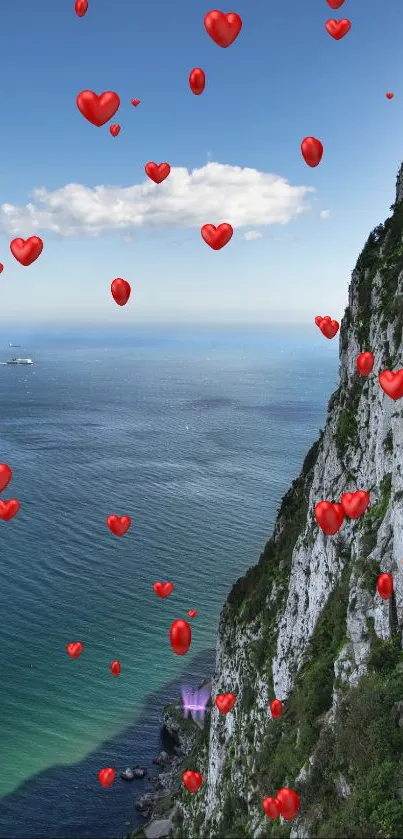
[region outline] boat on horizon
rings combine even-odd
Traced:
[[[20,346],[22,345],[12,344],[14,343],[9,343],[9,347],[12,348],[22,347]]]
[[[7,359],[6,364],[15,365],[33,365],[33,360],[29,358],[14,358],[9,360],[8,361]]]

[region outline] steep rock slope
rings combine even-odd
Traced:
[[[181,791],[173,836],[177,839],[219,837],[403,837],[403,412],[403,399],[395,402],[379,387],[378,372],[403,367],[403,165],[397,179],[396,199],[391,216],[371,233],[352,274],[348,305],[340,329],[340,385],[329,401],[326,427],[306,457],[302,470],[281,503],[273,535],[256,565],[233,586],[220,618],[212,696],[230,691],[238,694],[234,710],[224,717],[214,706],[207,721],[210,736],[186,764],[204,774],[204,784],[196,795]],[[343,491],[370,490],[371,508],[357,521],[346,520],[337,535],[328,537],[318,528],[312,512],[318,500],[338,501]],[[292,786],[301,796],[301,810],[294,822],[270,821],[263,812],[261,800],[283,786]],[[382,601],[376,591],[376,578],[382,570],[393,574],[395,590],[390,601]],[[373,373],[365,379],[356,372],[356,356],[368,349],[376,355]],[[280,721],[271,720],[268,705],[274,696],[285,701],[285,713]]]

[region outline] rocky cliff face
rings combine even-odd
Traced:
[[[181,792],[173,837],[199,839],[211,837],[403,837],[403,419],[403,400],[393,401],[379,387],[378,372],[403,367],[403,166],[399,173],[392,215],[371,233],[352,274],[348,305],[340,329],[340,386],[330,399],[325,430],[307,455],[301,473],[282,501],[273,535],[256,566],[235,584],[221,614],[212,694],[234,692],[238,696],[234,711],[222,716],[214,706],[211,712],[209,741],[196,752],[186,766],[204,773],[204,783],[197,795]],[[358,489],[370,491],[371,506],[360,520],[346,520],[336,536],[324,536],[312,514],[318,500],[339,501],[341,493]],[[301,810],[294,822],[271,822],[263,812],[261,800],[283,786],[292,786],[301,796]],[[376,591],[376,580],[381,571],[393,574],[395,590],[390,601],[382,601]],[[375,367],[370,377],[361,377],[355,368],[358,354],[369,349],[375,355]],[[285,709],[281,721],[271,720],[268,705],[274,696],[283,700]]]

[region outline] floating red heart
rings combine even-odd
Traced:
[[[76,642],[72,643],[68,643],[66,647],[68,655],[72,658],[78,658],[82,653],[84,648],[84,644],[80,642]]]
[[[344,2],[344,0],[327,0],[329,6],[334,10],[336,10],[342,6]]]
[[[378,577],[377,584],[377,588],[378,592],[382,599],[387,600],[390,598],[393,592],[393,579],[391,575],[387,573],[383,573]]]
[[[17,238],[11,241],[10,246],[11,253],[19,263],[25,267],[27,267],[33,263],[40,255],[43,249],[43,243],[42,239],[36,236],[32,236],[25,240],[21,238]]]
[[[131,518],[128,516],[124,516],[120,517],[116,515],[111,515],[107,517],[107,525],[113,534],[117,536],[122,536],[127,532],[131,525]]]
[[[217,45],[225,49],[232,44],[238,36],[242,27],[242,19],[237,13],[230,13],[226,14],[220,11],[214,10],[207,13],[204,18],[204,22],[205,28],[208,34]]]
[[[111,663],[110,668],[112,675],[116,677],[120,675],[121,669],[120,661],[116,660]]]
[[[349,492],[343,494],[341,498],[341,502],[345,515],[352,519],[358,519],[368,508],[370,501],[370,497],[369,493],[363,490],[360,490],[353,493]]]
[[[205,88],[206,80],[205,74],[202,68],[195,68],[191,70],[189,77],[189,84],[190,88],[194,95],[198,95],[202,94]]]
[[[169,164],[165,162],[158,165],[154,162],[148,162],[145,167],[145,171],[148,176],[154,183],[159,184],[163,182],[170,174],[171,168]]]
[[[222,223],[216,227],[211,224],[205,224],[201,229],[201,235],[204,240],[213,250],[217,251],[224,247],[229,242],[233,235],[233,229],[231,225],[226,223]]]
[[[164,582],[158,581],[153,584],[154,591],[160,598],[164,599],[172,593],[174,589],[174,584],[171,582]]]
[[[281,701],[277,699],[275,699],[270,702],[270,709],[271,715],[274,719],[278,719],[282,716],[283,710],[283,705]]]
[[[372,372],[374,364],[374,355],[370,352],[362,352],[357,358],[357,368],[360,374],[364,376],[368,375]]]
[[[8,501],[4,501],[0,500],[0,519],[4,521],[8,521],[12,519],[18,512],[20,508],[20,503],[17,499],[12,499]]]
[[[137,107],[140,103],[141,100],[137,99],[133,99],[132,98],[131,103],[134,107]]]
[[[325,317],[317,316],[315,318],[315,322],[321,331],[323,335],[329,339],[334,338],[337,333],[339,329],[339,323],[335,320],[331,320],[330,315],[323,316]]]
[[[338,532],[344,520],[344,511],[342,505],[338,503],[334,503],[327,501],[320,501],[315,505],[314,514],[317,522],[319,526],[326,535],[333,535]]]
[[[301,152],[305,162],[312,168],[318,166],[321,161],[323,154],[323,144],[317,138],[311,137],[305,137],[301,143]]]
[[[190,618],[194,618],[197,614],[197,610],[188,610],[188,615]]]
[[[380,373],[378,379],[381,387],[387,395],[395,401],[403,396],[403,368],[395,372],[387,370]]]
[[[76,14],[80,17],[84,17],[88,9],[88,0],[76,0],[75,5],[75,10]]]
[[[329,19],[325,25],[326,30],[334,39],[339,40],[345,36],[349,31],[351,27],[351,22],[347,19],[342,19],[338,21],[334,19]]]
[[[4,269],[4,266],[1,262],[0,264],[0,274],[2,273]]]
[[[120,125],[116,123],[110,126],[109,130],[112,136],[115,137],[120,133],[121,127]]]
[[[277,792],[276,800],[279,806],[281,816],[288,821],[294,819],[298,812],[300,805],[300,797],[295,791],[288,788],[282,788]]]
[[[225,694],[220,694],[215,697],[215,703],[220,713],[225,714],[232,710],[235,704],[236,700],[236,694],[232,693],[227,693]]]
[[[10,482],[12,478],[12,471],[10,467],[6,464],[0,464],[0,493],[7,487]]]
[[[388,92],[385,94],[387,99],[389,99],[389,100],[394,98],[394,93],[392,92]]]
[[[270,797],[265,797],[262,802],[263,808],[266,814],[270,819],[274,820],[280,817],[280,808],[276,798]]]
[[[201,786],[203,781],[203,777],[199,772],[187,770],[182,775],[183,784],[187,788],[189,792],[194,793],[198,791]]]
[[[103,768],[98,773],[98,777],[100,784],[104,787],[110,787],[114,783],[116,775],[116,771],[112,768]]]
[[[111,119],[117,111],[120,105],[120,98],[115,92],[109,91],[103,92],[100,96],[94,92],[89,90],[84,90],[78,94],[76,101],[78,108],[83,116],[92,124],[100,128]]]
[[[191,645],[192,635],[191,627],[187,621],[182,619],[179,619],[172,622],[169,635],[171,647],[176,655],[185,655],[188,651]]]
[[[111,286],[111,292],[112,296],[116,303],[120,306],[124,306],[128,301],[130,297],[131,291],[131,287],[129,283],[125,280],[121,278],[117,278],[112,281]]]

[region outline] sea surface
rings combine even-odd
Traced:
[[[142,782],[117,782],[108,790],[101,789],[96,774],[103,767],[148,766],[160,747],[159,719],[164,702],[177,700],[182,681],[195,686],[212,670],[219,613],[232,584],[258,557],[271,533],[280,499],[300,469],[305,454],[325,422],[327,402],[337,383],[337,344],[316,333],[314,325],[305,331],[295,327],[240,330],[133,329],[129,334],[24,335],[0,336],[0,359],[15,351],[34,358],[33,368],[0,365],[0,460],[13,468],[13,479],[1,498],[18,498],[22,509],[11,522],[0,522],[0,838],[18,839],[120,839],[142,820],[133,807],[135,797],[147,788]],[[168,637],[171,621],[193,608],[199,612],[192,622],[193,638],[189,655],[178,658],[171,650]],[[132,516],[132,528],[121,539],[110,534],[105,519],[111,513]],[[166,601],[157,598],[151,585],[157,580],[173,580],[176,589]],[[85,645],[82,657],[73,661],[66,653],[66,643],[81,640]],[[121,661],[121,676],[113,678],[108,668],[113,659]],[[23,348],[8,351],[8,340],[21,340]]]

